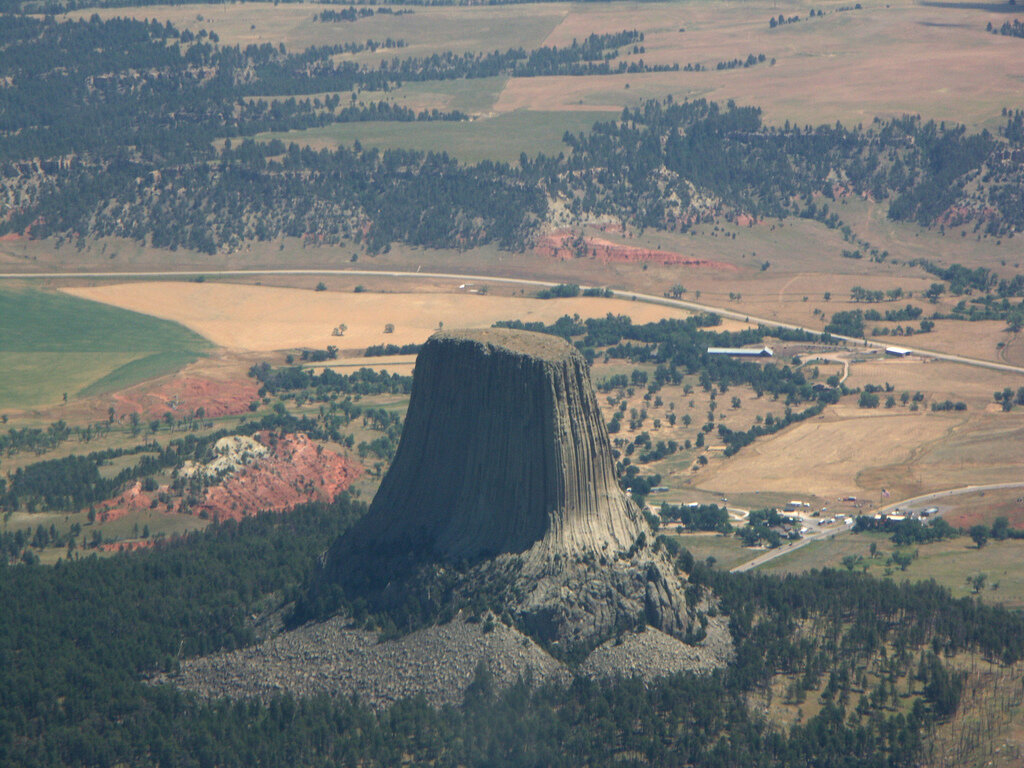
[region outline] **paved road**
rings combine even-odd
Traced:
[[[971,485],[925,494],[890,503],[876,510],[871,514],[891,513],[900,508],[919,506],[940,501],[949,497],[973,493],[1017,488],[1024,489],[1024,482],[1007,482],[993,484]],[[777,558],[782,557],[814,541],[849,532],[854,526],[843,523],[836,523],[814,529],[801,540],[767,551],[751,560],[733,568],[731,572],[744,572],[758,567]]]
[[[545,288],[553,287],[558,283],[531,279],[469,274],[347,269],[306,269],[263,269],[241,270],[219,269],[172,271],[102,271],[34,273],[0,273],[0,280],[31,279],[91,278],[98,279],[124,278],[141,279],[148,278],[212,276],[302,275],[339,275],[384,276],[403,278],[426,278],[511,284]],[[723,307],[624,290],[614,290],[616,296],[652,304],[703,312],[711,312],[726,318],[741,320],[776,328],[804,331],[819,334],[820,330],[752,315]],[[902,345],[915,354],[952,362],[1024,375],[1024,367],[995,362],[959,355],[955,355]],[[832,334],[832,338],[866,348],[885,349],[887,343]]]
[[[0,273],[0,280],[23,279],[94,278],[98,279],[127,278],[134,279],[176,277],[184,278],[203,275],[232,276],[277,275],[339,275],[384,276],[400,278],[446,279],[510,284],[546,288],[554,287],[558,283],[531,279],[469,274],[348,269],[308,269],[268,269],[236,270],[220,269],[173,271],[107,271],[39,273]],[[760,324],[770,327],[821,333],[816,329],[759,317],[730,309],[696,302],[615,289],[615,296],[652,304],[703,312],[712,312],[723,317]],[[853,527],[845,524],[832,524],[812,532],[799,541],[767,552],[737,567],[733,571],[749,570],[817,540],[849,531]],[[956,495],[981,491],[1024,487],[1023,482],[970,486],[932,493],[892,503],[876,511],[890,511],[899,506],[925,503]],[[914,354],[962,364],[1020,374],[1024,374],[1024,368],[965,356],[942,353],[920,348],[903,346]],[[832,335],[835,339],[868,348],[885,349],[886,343],[837,335]]]

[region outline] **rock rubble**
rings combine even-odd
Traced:
[[[321,695],[355,697],[374,708],[382,708],[401,699],[421,695],[434,707],[461,703],[481,661],[489,668],[498,691],[523,679],[538,684],[552,682],[568,684],[575,674],[519,631],[489,617],[471,622],[461,617],[445,625],[429,627],[398,639],[379,640],[377,634],[355,628],[339,617],[271,637],[260,644],[234,651],[184,661],[176,674],[157,676],[152,682],[169,682],[205,697],[259,698],[265,700],[286,692],[298,697]],[[647,680],[679,672],[704,672],[723,665],[731,658],[732,647],[724,619],[711,619],[706,640],[691,646],[655,629],[625,634],[598,647],[574,673],[594,678],[639,676]]]

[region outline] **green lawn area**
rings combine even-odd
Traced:
[[[843,558],[848,556],[863,557],[856,567],[860,571],[866,565],[868,574],[884,578],[919,580],[932,579],[949,588],[956,597],[975,594],[966,578],[982,573],[986,575],[984,589],[978,594],[986,603],[997,603],[1013,607],[1024,607],[1024,540],[991,541],[979,550],[967,535],[941,542],[902,548],[911,553],[916,550],[918,555],[904,572],[887,562],[895,548],[887,534],[873,533],[854,534],[850,533],[812,543],[766,564],[757,570],[769,573],[796,573],[822,567],[843,568]],[[876,542],[878,557],[870,558],[870,544]]]
[[[320,147],[350,145],[358,140],[363,146],[383,149],[398,148],[425,151],[446,152],[467,164],[485,160],[513,162],[524,152],[529,156],[540,154],[556,155],[567,149],[561,140],[565,132],[588,131],[596,121],[613,119],[616,114],[607,112],[550,112],[519,110],[513,112],[466,122],[364,122],[338,123],[302,131],[258,134],[257,140],[267,141],[277,138],[287,143],[307,144]]]
[[[694,533],[674,536],[697,560],[705,560],[709,557],[715,557],[715,567],[722,570],[728,570],[756,557],[764,550],[743,547],[742,542],[734,535],[727,535]],[[663,528],[661,532],[671,536],[672,525]]]
[[[178,324],[66,295],[35,290],[0,289],[0,409],[42,406],[60,401],[63,393],[92,395],[121,388],[177,370],[213,347],[207,340]]]

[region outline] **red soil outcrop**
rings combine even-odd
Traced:
[[[194,514],[205,512],[213,519],[240,519],[262,510],[285,511],[301,503],[312,501],[331,501],[343,490],[347,489],[362,472],[362,467],[354,462],[315,443],[302,433],[281,435],[266,432],[256,435],[256,439],[271,449],[270,455],[244,467],[221,483],[207,488],[201,502],[193,509]]]
[[[239,414],[247,411],[250,403],[258,398],[259,383],[251,379],[219,379],[194,376],[178,376],[154,386],[143,385],[113,394],[115,413],[119,417],[132,413],[137,413],[146,418],[159,418],[170,411],[177,418],[193,415],[201,407],[208,418]]]
[[[156,494],[151,495],[143,491],[141,481],[136,481],[133,485],[118,495],[102,502],[96,508],[96,520],[102,523],[113,521],[125,516],[131,512],[151,508]],[[165,504],[157,507],[164,512],[173,511]]]
[[[124,552],[153,547],[157,540],[152,538],[148,539],[135,539],[101,544],[99,548],[104,551]]]
[[[587,258],[605,263],[615,262],[626,263],[652,263],[702,268],[733,272],[738,271],[737,267],[724,262],[686,257],[678,253],[619,244],[600,238],[575,234],[563,231],[543,236],[535,247],[537,254],[563,259]]]
[[[184,499],[167,485],[149,493],[143,490],[141,481],[136,482],[120,494],[95,506],[98,522],[111,522],[132,512],[148,509],[164,513],[188,512],[217,520],[230,519],[238,520],[261,511],[286,511],[300,504],[313,501],[331,501],[361,475],[363,469],[359,464],[312,441],[304,433],[286,434],[263,432],[254,436],[256,440],[270,449],[269,453],[240,468],[217,483],[206,487],[199,502],[188,509],[184,507]]]

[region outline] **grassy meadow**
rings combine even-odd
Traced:
[[[518,110],[490,117],[481,117],[468,122],[363,122],[341,123],[300,131],[260,134],[257,139],[268,141],[275,138],[319,149],[353,144],[358,140],[363,146],[383,149],[411,149],[421,151],[445,152],[466,163],[474,163],[486,160],[513,162],[524,152],[531,157],[538,154],[555,155],[567,149],[561,140],[565,132],[575,133],[588,131],[594,123],[615,116],[607,112],[549,112]]]
[[[851,533],[813,542],[765,564],[757,571],[776,574],[797,573],[826,567],[843,568],[843,559],[849,556],[862,558],[855,567],[877,577],[916,581],[932,579],[951,590],[954,596],[961,597],[976,594],[967,577],[985,574],[984,586],[977,594],[983,601],[1015,607],[1024,606],[1024,571],[1019,567],[1024,554],[1024,540],[990,541],[980,550],[969,537],[964,536],[941,542],[898,548],[917,555],[905,572],[889,563],[890,555],[897,549],[888,535],[879,533]],[[872,542],[877,546],[877,556],[873,559],[869,553]]]

